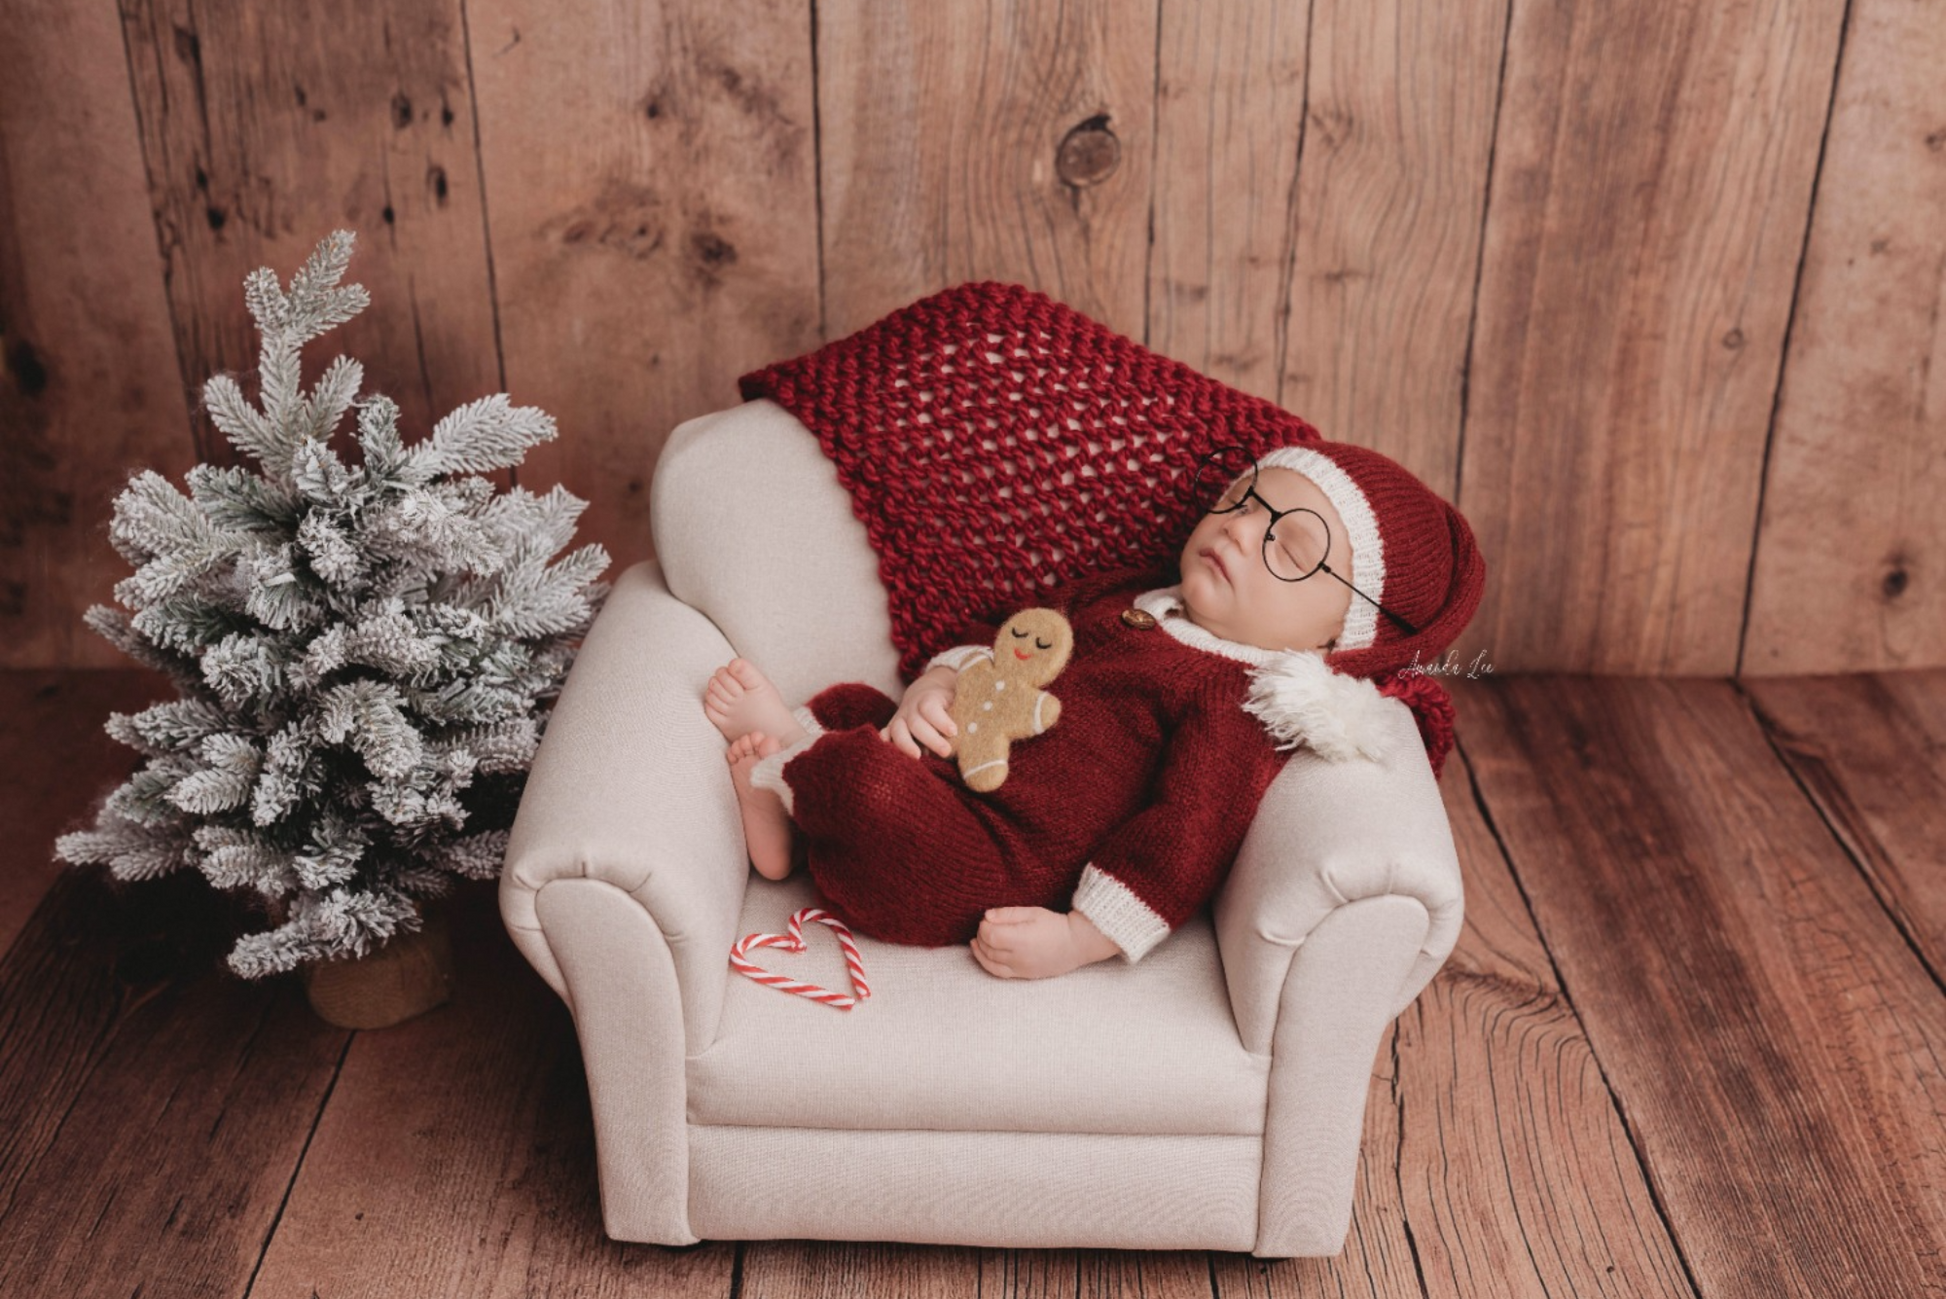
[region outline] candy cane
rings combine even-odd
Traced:
[[[739,940],[730,950],[731,967],[760,983],[843,1009],[850,1009],[871,995],[851,930],[844,923],[820,908],[806,906],[790,917],[788,935],[752,933]],[[802,934],[802,923],[812,921],[829,927],[841,946],[855,995],[850,996],[831,992],[819,986],[767,971],[747,959],[747,952],[753,948],[770,946],[791,952],[802,952],[806,946]]]

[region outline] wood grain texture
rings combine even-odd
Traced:
[[[601,1234],[586,1087],[567,1014],[504,940],[488,885],[469,890],[458,918],[461,999],[419,1021],[349,1040],[314,1020],[293,983],[250,986],[216,968],[244,915],[189,875],[117,889],[82,871],[62,875],[0,963],[0,1292],[51,1277],[63,1293],[226,1294],[264,1294],[845,1295],[1082,1293],[1268,1295],[1690,1294],[1695,1294],[1925,1294],[1946,1238],[1940,1049],[1946,1017],[1936,969],[1938,757],[1946,721],[1946,673],[1836,681],[1662,682],[1545,678],[1456,683],[1461,743],[1441,788],[1465,869],[1468,920],[1448,966],[1394,1027],[1374,1069],[1351,1237],[1336,1260],[1258,1260],[1239,1254],[977,1249],[790,1241],[710,1242],[684,1250],[615,1245]],[[145,674],[1,675],[0,785],[30,791],[74,736],[69,801],[108,775],[98,717]]]
[[[111,712],[134,713],[155,702],[177,697],[164,676],[144,669],[84,671],[0,671],[0,825],[7,830],[0,842],[0,954],[11,945],[49,885],[66,867],[54,857],[53,846],[58,834],[92,828],[100,804],[142,764],[140,756],[105,733],[103,726]]]
[[[1946,550],[1946,225],[1946,24],[1936,4],[1915,0],[1854,0],[1850,15],[1770,453],[1740,674],[1845,672],[1946,665],[1946,590],[1935,572]]]
[[[1492,0],[1440,5],[1335,0],[1313,6],[1311,68],[1288,283],[1278,402],[1317,424],[1325,436],[1383,450],[1449,499],[1456,499],[1467,350],[1475,296],[1509,5]]]
[[[1211,1299],[1210,1256],[1201,1251],[1150,1251],[1007,1249],[921,1245],[787,1240],[746,1242],[737,1295],[742,1299],[996,1299],[1039,1299],[1044,1296],[1141,1296],[1145,1299]]]
[[[349,227],[359,236],[345,283],[363,283],[373,299],[367,310],[305,349],[305,382],[314,382],[334,354],[345,353],[365,367],[364,393],[381,392],[398,403],[407,442],[423,437],[449,409],[501,389],[459,0],[413,0],[381,6],[249,6],[237,0],[130,0],[122,7],[128,59],[181,363],[181,381],[195,403],[198,459],[226,464],[244,460],[201,411],[201,386],[217,370],[246,374],[245,392],[254,398],[259,339],[243,298],[244,278],[269,265],[284,285],[334,228]]]
[[[95,872],[62,875],[0,966],[0,1294],[202,1296],[243,1294],[328,1090],[348,1035],[316,1020],[293,980],[248,984],[220,967],[242,915],[192,874],[114,888]]]
[[[1429,1296],[1690,1296],[1695,1294],[1575,1007],[1568,998],[1508,863],[1498,808],[1472,779],[1466,745],[1470,715],[1462,706],[1459,750],[1440,784],[1464,870],[1466,919],[1454,953],[1428,990],[1401,1017],[1395,1030],[1397,1129],[1404,1137],[1395,1159],[1407,1222]]]
[[[1946,590],[1926,565],[1942,544],[1946,240],[1937,227],[1946,132],[1940,27],[1924,0],[1436,6],[1027,4],[669,3],[620,9],[511,0],[262,11],[233,0],[129,0],[118,9],[0,0],[9,33],[0,111],[0,666],[121,665],[78,619],[125,571],[102,534],[129,471],[236,458],[197,406],[210,373],[253,371],[257,346],[240,286],[259,265],[287,277],[331,227],[360,232],[352,273],[375,303],[306,360],[312,378],[336,349],[358,357],[417,437],[458,404],[502,389],[555,415],[562,435],[500,481],[564,486],[591,503],[576,541],[604,541],[619,567],[651,553],[648,488],[663,438],[681,420],[735,403],[734,376],[860,328],[927,293],[978,277],[1025,282],[1166,353],[1396,458],[1465,509],[1492,572],[1482,613],[1454,650],[1510,670],[1763,675],[1946,663]]]
[[[1742,695],[1725,681],[1593,681],[1537,676],[1454,690],[1467,723],[1465,753],[1555,962],[1701,1294],[1939,1294],[1946,1207],[1946,1001],[1773,752]]]
[[[105,526],[111,502],[135,469],[181,474],[195,460],[186,401],[179,381],[161,262],[146,200],[141,148],[114,6],[5,0],[0,13],[0,324],[0,667],[120,666],[126,660],[79,620],[89,604],[106,602],[126,566],[110,547]]]
[[[1768,735],[1872,887],[1882,905],[1938,983],[1946,987],[1946,672],[1928,671],[1855,676],[1746,679],[1743,684]]]
[[[1162,4],[1155,94],[1154,230],[1149,267],[1147,345],[1239,389],[1277,402],[1294,238],[1303,231],[1292,205],[1304,128],[1309,15],[1303,6],[1258,0],[1222,5]],[[1302,405],[1290,407],[1316,422]]]
[[[590,502],[575,542],[602,541],[620,569],[653,553],[648,514],[650,473],[668,432],[682,420],[737,404],[737,375],[818,346],[818,229],[810,7],[790,0],[624,6],[513,0],[475,0],[466,7],[481,117],[480,157],[489,197],[493,264],[510,392],[555,414],[562,439],[530,451],[520,481],[540,491],[557,481]]]
[[[739,1299],[899,1299],[904,1296],[944,1299],[953,1296],[980,1297],[994,1287],[1012,1251],[891,1243],[773,1240],[742,1243]]]
[[[251,1292],[251,1299],[416,1295],[510,1296],[723,1296],[729,1294],[734,1244],[708,1242],[684,1249],[618,1244],[602,1233],[586,1083],[568,1011],[519,956],[500,925],[493,886],[465,888],[451,907],[457,985],[452,1003],[392,1028],[357,1035]]]
[[[1474,525],[1491,574],[1481,612],[1462,643],[1483,646],[1500,671],[1548,668],[1611,673],[1727,675],[1736,660],[1766,437],[1836,58],[1844,1],[1736,5],[1567,4],[1514,6],[1495,152],[1468,404],[1459,505]]]
[[[929,293],[966,281],[992,278],[1029,285],[1134,339],[1145,337],[1145,292],[1152,171],[1157,5],[1136,0],[1084,0],[1051,8],[1004,0],[948,5],[904,0],[817,5],[825,334],[842,337]]]
[[[1212,1295],[1208,1251],[1047,1250],[983,1250],[981,1282],[977,1296],[997,1295],[1020,1299],[1065,1295],[1159,1299],[1208,1299]]]

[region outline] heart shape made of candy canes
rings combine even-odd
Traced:
[[[731,967],[759,983],[846,1010],[872,995],[852,933],[848,926],[821,908],[805,907],[790,916],[787,935],[755,933],[747,935],[731,947],[730,958]],[[843,952],[854,995],[834,993],[819,986],[767,971],[747,959],[747,952],[755,948],[769,946],[792,952],[802,952],[806,948],[801,926],[806,922],[820,923],[831,929]]]

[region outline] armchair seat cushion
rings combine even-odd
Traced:
[[[1138,963],[1103,961],[1055,979],[999,979],[982,969],[965,946],[920,949],[855,935],[871,996],[847,1011],[756,983],[723,964],[727,986],[717,1040],[686,1060],[688,1119],[694,1124],[849,1130],[868,1129],[1166,1135],[1261,1135],[1271,1057],[1246,1051],[1237,1030],[1207,907]],[[756,948],[750,958],[765,968],[842,993],[851,986],[833,933],[816,923],[804,926],[805,953]],[[818,904],[815,889],[801,871],[782,882],[751,878],[737,933],[782,933],[795,910]]]

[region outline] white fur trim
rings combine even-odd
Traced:
[[[1352,559],[1350,581],[1371,600],[1353,595],[1339,640],[1339,649],[1369,648],[1377,633],[1377,607],[1372,601],[1384,602],[1385,559],[1377,521],[1366,497],[1347,472],[1328,456],[1305,446],[1285,446],[1266,454],[1256,462],[1259,468],[1285,468],[1301,473],[1321,489],[1336,509],[1348,533]]]
[[[976,656],[984,656],[991,659],[993,655],[992,646],[962,645],[945,650],[932,657],[926,665],[926,670],[942,665],[947,666],[957,671],[964,670],[966,663]]]
[[[1325,664],[1322,652],[1314,651],[1279,651],[1273,661],[1252,671],[1249,696],[1243,707],[1261,720],[1282,749],[1306,745],[1329,760],[1379,759],[1386,750],[1387,709],[1406,706],[1380,693],[1372,682],[1333,671]]]
[[[1130,963],[1136,962],[1171,932],[1162,917],[1138,898],[1124,883],[1089,863],[1081,874],[1071,907],[1087,916],[1099,931],[1116,943]]]
[[[809,708],[801,705],[791,710],[793,715],[807,733],[803,738],[758,761],[750,770],[750,780],[753,788],[769,789],[778,794],[788,814],[794,810],[793,793],[782,775],[783,767],[792,759],[810,747],[825,731]]]

